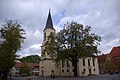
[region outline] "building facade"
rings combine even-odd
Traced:
[[[108,55],[109,54],[104,54],[100,55],[96,58],[98,58],[98,62],[100,74],[104,74],[107,73],[106,65],[105,62],[106,64],[106,59]]]
[[[21,68],[23,63],[19,61],[17,61],[16,63],[15,61],[15,66],[12,67],[14,68],[12,68],[10,73],[11,73],[12,76],[21,76],[23,74],[20,74],[20,68]],[[30,72],[29,71],[30,75],[34,75],[38,76],[39,74],[39,64],[37,63],[27,63],[28,68],[29,66]]]
[[[60,61],[60,63],[57,67],[55,63],[48,54],[47,52],[43,52],[44,48],[45,49],[44,45],[46,41],[48,36],[52,33],[55,35],[55,29],[54,29],[52,20],[50,10],[49,12],[45,28],[43,31],[44,35],[44,39],[41,47],[41,60],[39,64],[40,65],[39,70],[40,70],[39,73],[40,76],[49,76],[53,73],[55,73],[56,76],[73,76],[73,69],[74,71],[72,64],[69,60]],[[79,59],[77,69],[78,76],[85,76],[93,74],[99,74],[99,71],[97,58],[94,58],[94,59],[90,57],[86,58],[83,58]]]
[[[113,48],[110,52],[110,54],[111,58],[110,56],[111,60],[116,67],[116,71],[119,71],[120,73],[120,46],[116,46],[118,47],[113,47]]]
[[[108,61],[114,64],[115,68],[114,72],[120,72],[120,46],[116,46],[118,47],[113,47],[111,51],[109,52],[111,53],[103,54],[98,56],[98,61],[100,73],[107,73],[110,71],[107,70],[106,61]]]

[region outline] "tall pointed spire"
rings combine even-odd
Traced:
[[[51,16],[50,10],[49,8],[49,12],[46,24],[44,31],[46,29],[53,29],[56,30],[53,28],[53,24]]]

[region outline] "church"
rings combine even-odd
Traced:
[[[69,60],[61,61],[60,62],[60,63],[57,67],[56,64],[51,58],[46,51],[43,55],[42,51],[46,48],[45,47],[44,45],[46,41],[48,36],[49,36],[51,32],[54,34],[56,34],[56,30],[54,28],[53,24],[50,9],[49,11],[47,21],[45,27],[43,31],[44,35],[43,34],[44,38],[41,48],[41,60],[39,64],[39,76],[50,76],[53,72],[55,75],[56,76],[73,76],[74,74],[74,69],[71,62]],[[98,75],[99,73],[98,62],[97,58],[86,57],[88,58],[83,58],[79,59],[77,68],[77,72],[78,76],[83,76],[94,75]]]

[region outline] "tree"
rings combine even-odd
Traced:
[[[106,59],[105,64],[106,69],[110,74],[115,71],[116,67],[111,61],[107,60]]]
[[[15,54],[19,49],[20,51],[21,46],[21,43],[23,43],[25,38],[23,35],[25,34],[25,32],[21,27],[21,26],[17,21],[7,20],[5,24],[3,25],[2,26],[0,30],[0,72],[3,76],[3,79],[7,79],[8,72],[9,72],[11,68],[15,65],[16,54]]]
[[[21,67],[20,70],[20,74],[21,74],[24,75],[22,74],[28,75],[30,71],[30,69],[26,62],[23,62]]]
[[[64,25],[64,29],[63,29],[55,35],[53,35],[53,33],[50,34],[46,43],[45,44],[45,50],[44,48],[43,53],[47,52],[51,57],[53,59],[58,62],[61,60],[63,60],[67,59],[72,62],[72,63],[74,67],[74,76],[77,76],[77,63],[80,58],[87,57],[91,57],[96,56],[94,55],[100,52],[97,48],[97,47],[100,43],[101,39],[101,37],[90,32],[91,31],[91,27],[89,26],[85,26],[76,22],[71,22],[69,23],[68,23]]]
[[[40,57],[37,55],[29,55],[31,56],[27,56],[17,60],[20,60],[22,62],[35,63],[39,63],[40,61]]]

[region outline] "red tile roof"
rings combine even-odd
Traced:
[[[16,62],[15,65],[16,68],[20,68],[22,65],[22,63],[20,62]]]
[[[27,63],[27,64],[30,68],[39,67],[39,64],[37,63]]]
[[[116,57],[120,56],[120,46],[116,47],[113,47],[113,48],[110,53],[111,56]]]
[[[39,67],[39,64],[37,63],[27,63],[27,64],[30,68]],[[16,68],[20,68],[22,66],[22,62],[16,62],[15,65]]]
[[[108,54],[103,54],[97,57],[98,61],[105,61]]]

